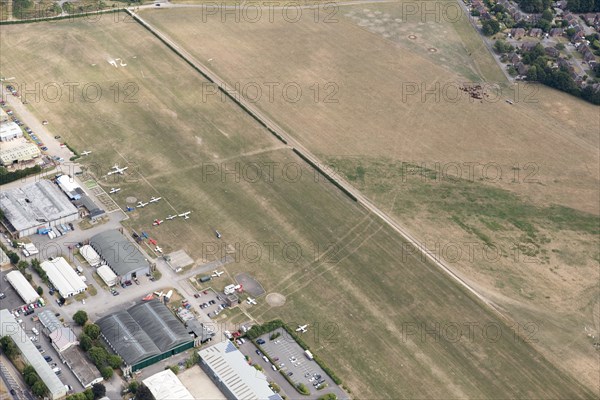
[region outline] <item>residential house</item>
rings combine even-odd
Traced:
[[[534,37],[540,37],[544,34],[543,33],[542,29],[538,28],[532,28],[529,32],[529,36]]]
[[[558,57],[560,53],[559,50],[554,47],[547,47],[543,50],[545,50],[546,55],[550,56],[548,57],[556,58]]]
[[[549,35],[552,37],[557,37],[562,35],[563,33],[563,29],[561,28],[553,28],[549,31]]]
[[[524,28],[513,28],[511,31],[511,36],[516,39],[520,39],[520,38],[524,37],[526,32]]]
[[[534,48],[535,48],[538,43],[539,42],[524,42],[523,44],[522,42],[521,49],[524,51],[530,51]]]
[[[593,61],[595,60],[595,56],[592,51],[588,48],[587,51],[583,52],[582,51],[583,59],[587,62]]]
[[[515,65],[521,60],[520,56],[516,53],[514,52],[512,52],[508,54],[507,58],[507,62],[513,65]]]
[[[519,62],[515,67],[519,75],[526,75],[528,70],[528,66],[523,63],[524,62]]]

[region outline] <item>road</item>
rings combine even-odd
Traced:
[[[330,172],[329,167],[322,162],[274,121],[233,89],[227,83],[170,38],[143,19],[133,11],[126,9],[129,14],[166,44],[177,51],[184,60],[199,71],[209,80],[220,88],[229,97],[273,133],[282,138],[290,148],[296,151],[319,168],[329,180],[333,181],[347,192],[356,198],[357,202],[374,214],[393,229],[407,242],[414,246],[423,256],[471,294],[488,306],[501,317],[506,318],[493,302],[482,295],[444,261],[437,257],[409,232],[391,217],[375,205],[364,195],[341,177]]]

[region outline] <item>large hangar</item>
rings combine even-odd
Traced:
[[[96,323],[101,329],[102,336],[114,352],[122,357],[125,364],[122,372],[129,374],[193,347],[195,341],[183,325],[169,310],[164,304],[157,300],[138,304],[126,310],[122,310],[99,319]]]
[[[47,180],[42,180],[37,182],[30,183],[18,188],[9,189],[0,191],[0,208],[4,215],[4,224],[11,233],[18,237],[24,237],[36,233],[39,227],[50,227],[75,221],[78,217],[78,212],[75,207],[56,185]]]
[[[113,271],[119,278],[120,282],[124,282],[130,280],[134,277],[143,275],[150,272],[150,266],[147,260],[134,243],[133,243],[117,230],[109,230],[95,235],[90,240],[90,244],[95,251],[99,254],[101,258]]]

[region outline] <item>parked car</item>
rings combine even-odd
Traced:
[[[257,355],[261,356],[263,354],[259,351],[261,350],[256,349],[258,350],[255,351]]]
[[[40,150],[46,151],[49,149],[45,146],[44,146],[40,148],[42,149]]]
[[[293,375],[293,372],[289,371],[291,372],[287,372],[289,373],[286,375],[291,376]]]
[[[52,357],[48,356],[45,356],[44,358],[47,362],[51,362],[52,361]]]
[[[265,344],[265,340],[261,339],[259,339],[258,338],[257,343],[261,345]]]
[[[5,293],[0,293],[0,299],[4,299],[6,297]]]

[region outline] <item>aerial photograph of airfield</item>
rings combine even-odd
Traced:
[[[600,0],[257,0],[0,0],[0,399],[147,400],[598,399],[600,395]]]

